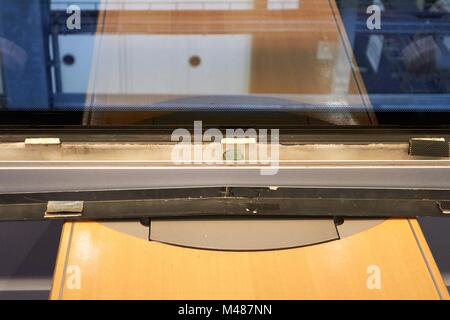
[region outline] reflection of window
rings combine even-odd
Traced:
[[[288,10],[299,9],[299,0],[268,0],[267,5],[267,9],[270,10]]]
[[[1,53],[0,55],[0,97],[3,93],[3,81],[2,68]]]
[[[110,0],[106,1],[98,0],[80,0],[76,1],[60,0],[52,0],[52,10],[66,10],[67,6],[74,4],[79,5],[82,10],[96,10],[100,9],[117,10],[151,10],[160,11],[187,10],[248,10],[253,9],[253,4],[254,0],[134,0],[130,1],[124,0]]]
[[[59,10],[66,11],[67,7],[71,5],[78,5],[83,10],[95,10],[99,7],[101,2],[105,2],[101,0],[79,0],[75,1],[63,0],[51,0],[51,9],[54,10]]]

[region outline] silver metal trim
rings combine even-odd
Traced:
[[[198,187],[233,186],[240,187],[297,187],[320,188],[375,188],[384,189],[388,188],[411,189],[450,189],[450,168],[449,161],[399,161],[395,163],[374,162],[362,164],[357,162],[333,163],[326,164],[312,162],[308,164],[286,166],[281,164],[276,175],[261,175],[261,170],[267,166],[192,166],[154,165],[138,163],[83,163],[77,162],[53,163],[49,162],[33,163],[3,163],[0,167],[0,193],[77,191],[131,189]]]

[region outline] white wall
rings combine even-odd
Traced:
[[[90,91],[97,93],[136,94],[186,94],[190,95],[211,94],[245,94],[249,93],[251,48],[251,35],[114,35],[106,35],[96,36],[94,41],[92,35],[82,35],[60,36],[59,40],[60,50],[60,60],[66,54],[72,54],[75,58],[75,64],[71,66],[62,65],[62,73],[63,91],[68,93],[85,91],[90,80]],[[188,63],[191,56],[200,56],[201,62],[199,66],[193,67]]]
[[[57,10],[65,10],[69,4],[74,4],[79,5],[81,9],[92,9],[125,10],[197,10],[247,10],[252,9],[254,0],[135,0],[131,1],[123,0],[77,0],[73,1],[65,0],[52,0],[52,9]]]

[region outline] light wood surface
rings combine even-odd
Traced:
[[[52,299],[344,299],[441,299],[449,298],[445,286],[416,221],[405,219],[390,219],[370,229],[340,240],[301,248],[256,252],[232,252],[192,249],[151,242],[117,231],[95,222],[66,223],[63,231],[51,295]],[[371,266],[378,266],[380,273],[380,289],[369,289],[367,283]],[[73,288],[73,276],[79,277],[79,288]],[[80,274],[74,275],[74,270],[78,270]]]

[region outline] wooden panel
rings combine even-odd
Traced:
[[[281,10],[268,10],[265,0],[254,0],[253,10],[210,10],[136,11],[129,10],[115,11],[107,11],[107,17],[101,25],[103,33],[126,33],[175,34],[208,34],[280,31],[295,31],[306,32],[312,29],[320,30],[327,29],[332,31],[336,28],[333,21],[329,19],[331,8],[329,0],[302,0],[299,9]]]
[[[66,223],[63,234],[51,297],[55,299],[107,299],[111,298],[130,299],[345,299],[349,298],[364,299],[432,299],[449,298],[445,286],[416,222],[404,219],[391,219],[371,229],[337,241],[301,248],[260,252],[231,252],[200,250],[179,247],[148,241],[124,234],[94,222]],[[368,289],[368,268],[375,265],[379,267],[381,278],[380,289]],[[79,276],[79,289],[73,286],[73,276]],[[71,242],[65,247],[67,239]],[[80,273],[74,275],[74,270]]]
[[[317,31],[312,31],[309,33],[288,33],[282,34],[272,33],[258,34],[253,36],[251,93],[264,94],[270,93],[285,94],[332,94],[332,88],[333,70],[335,62],[334,58],[321,61],[317,59],[317,54],[320,43],[326,40],[330,44],[331,50],[335,51],[339,45],[339,41],[336,32],[327,35]]]

